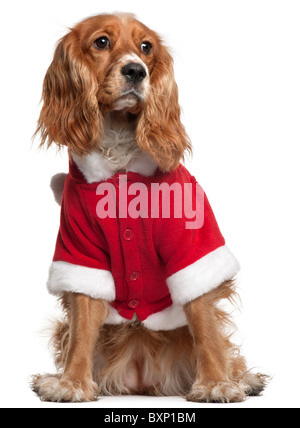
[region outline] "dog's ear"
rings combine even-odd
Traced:
[[[191,151],[191,144],[181,121],[181,111],[178,100],[178,88],[174,77],[173,62],[172,58],[165,47],[160,43],[159,51],[157,57],[158,59],[151,75],[151,87],[150,94],[143,110],[140,114],[137,129],[136,139],[139,146],[150,154],[157,163],[162,171],[168,172],[176,168],[184,156],[185,151]]]
[[[41,132],[41,146],[45,144],[49,147],[54,142],[59,146],[67,146],[71,152],[80,156],[89,152],[96,147],[102,134],[103,128],[103,118],[99,108],[96,95],[98,88],[97,81],[92,70],[87,61],[81,49],[78,35],[75,29],[70,31],[59,43],[54,54],[53,60],[47,72],[44,80],[42,98],[43,104],[38,123],[38,128],[35,134]]]

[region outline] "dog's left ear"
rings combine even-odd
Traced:
[[[157,163],[162,171],[167,172],[174,170],[177,167],[184,156],[185,151],[192,152],[191,144],[181,120],[181,111],[178,100],[178,88],[174,78],[173,61],[171,56],[164,45],[160,44],[156,65],[151,75],[151,92],[143,110],[140,115],[137,127],[136,142],[144,150],[148,152]]]
[[[59,43],[54,54],[53,60],[46,74],[44,81],[42,99],[43,103],[38,124],[38,128],[35,135],[39,132],[41,133],[41,146],[45,144],[49,147],[54,142],[59,146],[67,146],[72,153],[80,156],[86,154],[96,147],[102,134],[103,128],[103,118],[99,108],[96,95],[98,88],[97,80],[81,49],[77,31],[73,29]]]

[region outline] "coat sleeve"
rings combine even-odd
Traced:
[[[66,180],[62,203],[60,227],[57,239],[53,261],[50,267],[47,285],[49,292],[54,295],[59,296],[66,292],[71,292],[85,294],[93,298],[111,301],[115,300],[115,286],[113,277],[111,273],[110,260],[106,246],[105,240],[100,229],[93,225],[85,201],[84,195],[81,190],[79,185],[75,183],[68,177]]]
[[[177,304],[183,305],[195,299],[217,287],[225,281],[232,279],[239,272],[239,264],[227,246],[218,226],[217,222],[206,195],[199,184],[194,181],[192,189],[193,196],[190,195],[195,214],[195,220],[192,224],[186,214],[181,218],[166,219],[161,221],[159,253],[166,267],[166,274],[167,282],[173,302]],[[198,201],[195,201],[195,196],[198,192]],[[184,202],[188,203],[189,197]]]

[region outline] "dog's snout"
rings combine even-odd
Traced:
[[[141,64],[135,63],[129,63],[122,68],[121,72],[129,82],[136,84],[142,81],[146,78],[147,74],[145,69]]]

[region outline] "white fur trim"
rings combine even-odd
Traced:
[[[167,279],[167,283],[174,303],[183,305],[195,299],[217,287],[225,281],[232,279],[239,272],[239,263],[230,251],[226,245],[225,245],[210,253],[195,263],[178,272]]]
[[[154,331],[169,330],[173,330],[187,325],[187,320],[182,305],[173,304],[173,305],[160,312],[150,315],[147,319],[142,322],[143,325],[150,330]]]
[[[187,320],[182,305],[177,305],[175,304],[162,311],[149,316],[147,319],[142,322],[142,325],[148,329],[153,331],[172,330],[182,327],[187,325]],[[129,323],[133,322],[123,318],[113,307],[109,307],[109,315],[104,324],[113,325],[119,325],[125,323]],[[136,316],[132,319],[135,320]]]
[[[73,159],[76,163],[79,169],[86,179],[87,183],[95,183],[107,180],[113,176],[118,172],[111,168],[107,162],[103,158],[99,151],[94,151],[82,158],[73,155]],[[157,165],[150,155],[144,152],[134,153],[132,159],[128,159],[128,165],[124,169],[128,172],[134,172],[142,175],[147,177],[153,175],[157,169]]]
[[[51,264],[49,271],[49,276],[47,284],[48,291],[53,295],[60,296],[65,292],[72,292],[85,294],[95,299],[103,299],[109,301],[115,301],[115,283],[112,275],[110,271],[96,269],[75,265],[65,262],[58,261]]]
[[[99,151],[94,151],[89,154],[81,158],[75,155],[72,156],[79,169],[84,176],[88,184],[107,180],[114,175],[114,171],[108,166]]]

